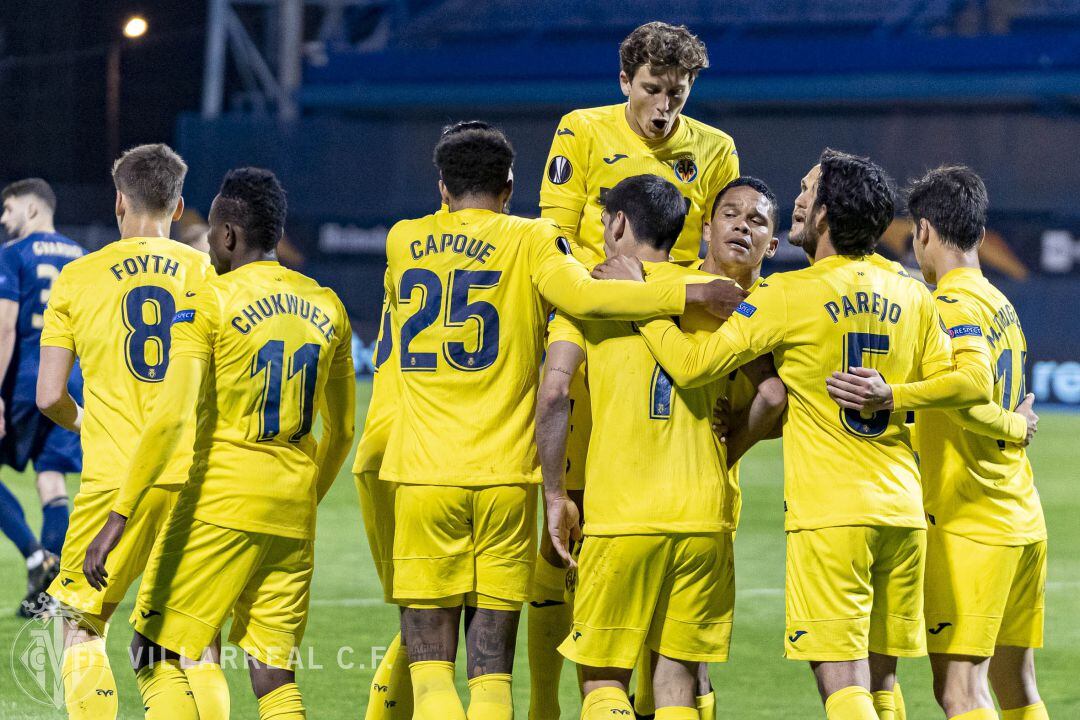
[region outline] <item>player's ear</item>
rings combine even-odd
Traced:
[[[182,195],[179,199],[176,207],[173,214],[172,219],[174,222],[178,222],[182,216],[185,208],[185,204]]]
[[[438,181],[438,187],[442,204],[447,206],[451,203],[449,201],[450,197],[447,189],[441,177]]]
[[[117,189],[114,208],[116,217],[120,217],[123,216],[126,210],[125,198],[121,192]]]
[[[708,220],[704,220],[702,227],[702,239],[705,244],[709,245],[711,241],[711,224]]]
[[[771,237],[768,245],[764,254],[764,258],[772,258],[775,254],[777,250],[779,242],[778,236]]]
[[[623,95],[628,98],[630,96],[632,79],[629,77],[625,71],[620,71],[619,79],[620,81],[620,85]]]

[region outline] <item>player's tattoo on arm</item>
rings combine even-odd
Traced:
[[[408,650],[410,662],[435,661],[453,662],[456,656],[458,639],[458,628],[461,610],[460,606],[453,608],[419,609],[406,608],[402,611],[401,620],[402,631]]]
[[[513,663],[520,612],[466,607],[465,612],[467,663],[467,674],[469,679],[492,673],[511,674],[513,669]],[[410,646],[410,660],[416,662],[412,658]]]

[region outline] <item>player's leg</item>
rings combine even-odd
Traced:
[[[711,677],[709,671],[709,663],[704,662],[699,664],[697,679],[696,700],[699,720],[715,720],[716,716],[715,708],[716,704],[715,692],[711,681]]]
[[[870,685],[874,706],[880,720],[896,720],[895,686],[896,680],[897,658],[889,655],[880,654],[872,651],[869,653]]]
[[[130,654],[144,708],[146,720],[199,720],[198,709],[178,654],[165,649],[136,630],[130,646]]]
[[[394,500],[397,484],[379,480],[377,471],[354,474],[368,544],[383,591],[384,602],[393,604],[393,548],[395,524],[394,519]],[[409,662],[406,647],[402,640],[399,620],[399,631],[388,645],[374,673],[364,720],[407,720],[413,716],[413,690],[408,668]]]
[[[579,663],[579,671],[582,683],[583,698],[580,719],[585,720],[607,720],[616,716],[632,716],[634,712],[627,695],[633,669],[614,667],[595,667]]]
[[[64,473],[46,470],[37,472],[37,487],[42,509],[42,524],[40,540],[42,547],[56,555],[60,555],[63,543],[69,524],[69,506]]]
[[[192,664],[184,663],[184,669],[198,709],[200,720],[228,720],[231,709],[231,700],[226,679],[220,664],[221,652],[221,639],[219,634],[208,647],[199,661]]]
[[[930,659],[933,676],[933,687],[935,698],[947,718],[963,717],[967,720],[998,717],[987,684],[987,673],[989,666],[989,658],[982,657],[931,653]]]
[[[464,596],[476,588],[476,573],[473,540],[473,490],[460,487],[399,484],[396,491],[393,584],[395,602],[402,606],[402,634],[408,649],[409,669],[413,687],[414,718],[421,720],[440,718],[464,720],[465,712],[454,685],[455,666],[461,610]]]
[[[65,694],[65,706],[70,720],[95,720],[117,718],[118,703],[116,682],[107,653],[104,636],[108,621],[115,609],[116,604],[107,604],[98,615],[85,615],[66,607],[62,613],[64,650],[61,662],[61,677]]]
[[[562,716],[559,701],[559,688],[564,659],[557,649],[559,644],[568,634],[572,620],[572,605],[566,601],[567,568],[554,549],[548,533],[542,532],[540,536],[540,548],[533,574],[528,607],[528,653],[530,680],[529,720],[557,720]]]
[[[508,720],[513,717],[511,677],[521,606],[528,597],[536,551],[536,517],[537,487],[533,485],[505,485],[480,488],[471,492],[471,509],[475,572],[475,592],[466,596],[466,634],[470,695],[469,720]]]
[[[17,499],[4,484],[0,481],[0,530],[13,542],[25,559],[27,570],[27,592],[18,609],[18,615],[25,617],[35,617],[44,611],[46,607],[40,596],[59,571],[59,559],[53,554],[44,549],[26,521],[23,509]]]
[[[1048,715],[1037,688],[1033,650],[1043,646],[1046,573],[1046,542],[1042,541],[1020,548],[1012,548],[1021,551],[1012,583],[994,653],[990,662],[989,679],[1002,711],[1002,720],[1044,720]]]
[[[809,661],[829,720],[878,720],[870,689],[868,653],[871,609],[873,604],[872,570],[875,529],[864,527],[837,527],[787,533],[785,656],[790,659]]]
[[[295,672],[290,669],[276,667],[262,663],[251,656],[247,656],[252,688],[258,702],[259,720],[304,720],[306,713],[300,691],[296,681]]]

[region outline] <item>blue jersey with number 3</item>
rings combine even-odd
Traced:
[[[39,361],[39,345],[44,313],[53,282],[65,265],[86,253],[82,247],[65,236],[54,233],[34,233],[23,238],[9,242],[0,249],[0,298],[18,303],[15,347],[7,375],[4,379],[4,397],[16,401],[34,402]],[[82,385],[77,369],[70,387],[75,394]]]

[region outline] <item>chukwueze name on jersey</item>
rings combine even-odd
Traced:
[[[243,335],[250,333],[255,325],[276,316],[285,315],[293,315],[308,321],[317,328],[327,340],[333,340],[337,332],[332,322],[331,315],[313,303],[290,293],[277,293],[263,297],[246,305],[239,314],[231,319],[230,324]],[[193,309],[179,312],[175,321],[180,322],[189,318],[184,313],[191,313],[190,317],[194,317]]]

